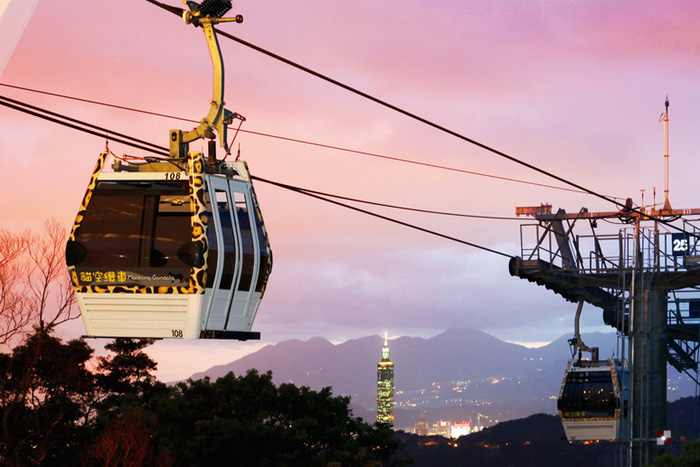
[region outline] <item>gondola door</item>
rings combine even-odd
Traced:
[[[211,176],[207,177],[211,221],[208,227],[208,239],[209,245],[207,291],[208,310],[205,329],[215,331],[249,331],[255,311],[251,300],[258,272],[259,245],[256,230],[251,228],[255,223],[252,217],[250,186],[242,181]]]
[[[234,331],[240,329],[249,329],[252,324],[253,312],[252,305],[253,291],[255,287],[255,281],[258,276],[259,258],[259,244],[254,227],[255,223],[252,217],[253,213],[250,202],[251,195],[248,184],[234,180],[229,180],[229,185],[235,206],[235,218],[240,236],[241,255],[240,272],[236,285],[236,289],[230,309],[228,322],[226,326],[226,331]]]

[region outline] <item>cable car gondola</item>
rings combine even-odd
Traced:
[[[557,403],[558,412],[562,422],[566,438],[571,441],[623,439],[625,436],[623,432],[626,428],[627,406],[627,367],[621,362],[613,359],[603,360],[579,360],[569,360]]]
[[[228,0],[206,0],[200,5],[188,1],[189,11],[183,15],[186,22],[204,29],[214,65],[214,96],[208,116],[192,131],[171,130],[170,135],[170,157],[166,159],[147,158],[138,162],[114,159],[113,172],[103,171],[108,154],[101,153],[66,246],[66,259],[88,337],[179,338],[207,338],[256,339],[260,334],[250,331],[271,270],[271,249],[246,163],[216,160],[214,143],[210,141],[210,156],[206,162],[202,154],[189,152],[189,143],[202,138],[213,139],[215,133],[228,154],[226,129],[236,115],[223,108],[223,64],[213,25],[225,21],[241,22],[241,18],[220,18],[232,6]]]

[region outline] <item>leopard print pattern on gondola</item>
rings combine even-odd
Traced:
[[[74,266],[69,266],[70,277],[74,288],[77,293],[114,293],[175,294],[200,294],[204,292],[206,277],[208,250],[208,244],[206,234],[207,223],[206,208],[206,186],[203,175],[204,163],[202,154],[191,152],[188,157],[192,235],[192,240],[204,242],[204,265],[199,268],[191,268],[189,286],[179,287],[157,286],[134,286],[114,285],[94,286],[80,285]],[[88,187],[69,238],[75,242],[77,231],[84,218],[85,213],[100,174],[102,172],[107,154],[102,152],[99,157]]]
[[[204,246],[204,265],[200,268],[192,268],[188,293],[193,294],[203,294],[206,282],[207,266],[208,260],[207,221],[206,196],[206,186],[203,174],[204,170],[204,160],[202,154],[190,152],[188,160],[189,167],[190,202],[192,225],[192,241],[201,242]]]
[[[74,241],[76,240],[76,234],[83,220],[89,203],[97,183],[98,178],[103,169],[107,153],[102,152],[99,156],[94,170],[91,177],[88,187],[84,196],[78,213],[69,237],[69,240]],[[81,286],[79,283],[77,274],[74,266],[68,266],[72,284],[76,293],[81,292],[92,292],[93,287],[85,286]]]
[[[76,238],[76,232],[82,222],[90,200],[99,176],[103,169],[107,153],[101,153],[98,158],[96,165],[91,177],[90,182],[85,194],[71,232],[69,239],[75,242]]]

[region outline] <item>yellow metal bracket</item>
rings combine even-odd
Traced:
[[[227,127],[237,115],[224,108],[224,69],[223,60],[214,25],[224,22],[232,22],[241,23],[243,19],[240,15],[233,18],[223,18],[200,14],[199,5],[193,2],[183,2],[189,5],[190,11],[183,11],[182,17],[186,24],[190,24],[203,29],[208,44],[213,66],[213,95],[209,112],[196,128],[190,131],[184,132],[180,130],[170,130],[170,158],[181,159],[187,156],[189,143],[201,139],[214,139],[218,136],[220,146],[230,155],[230,149],[227,142]]]

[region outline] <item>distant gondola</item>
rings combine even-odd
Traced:
[[[626,417],[627,369],[621,362],[612,360],[579,360],[569,361],[557,403],[559,413],[567,439],[571,441],[620,439],[624,437],[625,421]]]
[[[189,11],[183,15],[187,23],[204,28],[214,64],[214,94],[209,115],[191,132],[170,131],[170,159],[148,158],[131,162],[115,159],[112,172],[103,171],[108,153],[101,154],[74,224],[66,249],[66,258],[88,337],[180,338],[259,338],[259,334],[250,331],[271,270],[271,252],[267,235],[246,163],[216,160],[214,143],[210,142],[210,157],[205,161],[202,154],[189,152],[189,143],[202,138],[214,139],[215,131],[228,154],[226,128],[235,115],[223,108],[223,65],[213,25],[225,21],[241,21],[221,17],[231,6],[227,0],[205,1],[201,6],[188,1]]]

